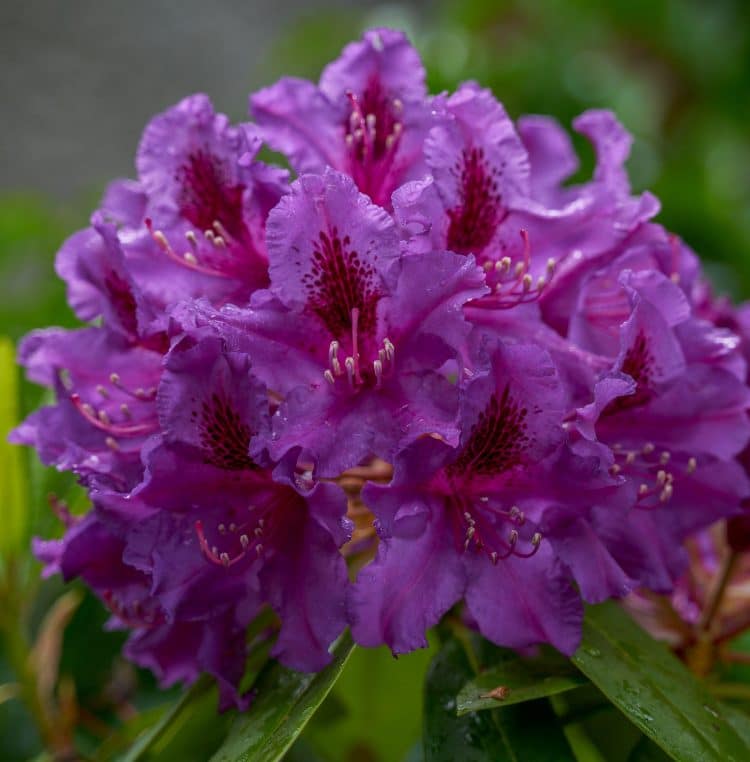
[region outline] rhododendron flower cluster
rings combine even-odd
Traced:
[[[203,95],[190,96],[149,123],[136,154],[137,179],[113,182],[87,228],[67,239],[56,259],[72,308],[87,328],[36,330],[21,343],[20,359],[32,380],[55,389],[55,402],[31,415],[13,434],[15,441],[34,446],[45,463],[76,474],[93,504],[83,517],[60,511],[66,527],[62,539],[36,541],[36,553],[50,571],[84,579],[111,611],[110,625],[130,631],[125,654],[169,683],[214,674],[226,703],[239,703],[249,623],[269,606],[279,617],[272,654],[291,668],[313,671],[328,663],[330,645],[347,626],[364,647],[386,643],[396,655],[426,645],[425,632],[454,607],[490,641],[517,649],[548,642],[569,655],[579,644],[583,606],[643,588],[668,593],[685,566],[684,539],[719,519],[739,513],[750,486],[739,457],[750,438],[746,360],[731,307],[712,298],[694,252],[655,221],[659,203],[650,193],[633,194],[624,167],[632,139],[609,111],[588,111],[573,123],[597,154],[593,178],[576,185],[567,181],[579,166],[567,133],[551,119],[531,115],[513,122],[490,91],[466,82],[453,93],[427,94],[420,57],[402,33],[384,29],[369,31],[323,71],[319,84],[288,77],[250,97],[251,122],[232,126]],[[285,155],[292,172],[258,160],[262,145]]]

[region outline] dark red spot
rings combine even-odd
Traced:
[[[449,217],[448,248],[452,251],[463,254],[473,253],[480,254],[491,241],[498,226],[507,215],[507,211],[503,208],[496,178],[498,172],[488,166],[482,148],[465,148],[453,171],[458,183],[460,203],[447,212]]]
[[[449,475],[486,475],[500,474],[522,463],[524,453],[532,442],[527,432],[527,409],[514,400],[507,385],[499,397],[494,394],[472,428],[468,441],[456,461],[448,466]]]
[[[122,327],[132,336],[136,336],[138,332],[136,311],[137,305],[130,286],[116,271],[110,270],[105,278],[104,284],[109,300]]]
[[[333,337],[343,338],[351,334],[352,327],[352,310],[356,307],[359,311],[358,331],[365,337],[372,335],[375,327],[376,306],[380,296],[377,286],[377,273],[368,263],[362,260],[357,252],[351,249],[349,237],[340,238],[335,227],[330,234],[321,231],[318,241],[313,241],[312,271],[303,277],[303,283],[308,295],[307,307],[321,318]]]
[[[234,185],[230,184],[223,167],[217,159],[209,153],[200,150],[189,155],[187,161],[177,173],[177,179],[182,187],[180,202],[180,213],[193,225],[200,230],[213,230],[214,221],[219,221],[228,233],[237,240],[243,239],[247,234],[242,212],[242,205],[244,186],[240,184]]]
[[[632,394],[619,397],[611,401],[601,414],[605,416],[610,415],[647,404],[654,397],[653,384],[654,360],[644,333],[640,331],[633,344],[627,352],[622,367],[622,372],[630,375],[636,383],[636,391]]]
[[[375,117],[374,137],[370,144],[360,141],[355,141],[355,156],[359,162],[369,159],[377,161],[384,157],[389,150],[387,143],[387,137],[393,133],[394,126],[398,120],[392,105],[393,101],[383,89],[378,77],[371,77],[365,89],[359,96],[352,99],[352,107],[345,123],[345,129],[347,134],[353,135],[355,128],[352,123],[351,114],[357,112],[366,120],[367,116],[371,115]]]
[[[201,404],[199,429],[201,442],[205,455],[205,462],[225,470],[244,470],[257,468],[248,453],[251,435],[251,430],[243,421],[231,403],[217,394],[213,394]]]

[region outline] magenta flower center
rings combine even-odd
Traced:
[[[200,411],[194,410],[191,414],[191,419],[198,422],[199,435],[205,455],[205,462],[225,470],[238,471],[258,468],[248,454],[252,433],[248,425],[243,421],[230,402],[214,393],[209,400],[203,400]]]
[[[452,251],[463,254],[473,253],[479,255],[491,241],[498,226],[507,215],[507,211],[503,208],[497,182],[498,171],[487,163],[482,147],[465,148],[452,170],[457,179],[460,202],[447,212],[449,217],[448,248]]]

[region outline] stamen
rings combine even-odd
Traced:
[[[688,460],[686,470],[688,474],[692,474],[696,470],[697,466],[697,459],[694,457],[690,457]]]

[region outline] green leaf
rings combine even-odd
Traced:
[[[339,640],[334,648],[332,662],[319,673],[300,673],[289,670],[276,663],[267,667],[260,676],[257,685],[258,695],[248,712],[236,719],[226,740],[212,758],[213,762],[272,762],[281,759],[326,697],[341,674],[354,647],[350,634],[346,632]]]
[[[18,404],[19,385],[13,344],[7,337],[0,337],[0,418],[0,503],[3,513],[3,526],[0,535],[0,557],[7,558],[22,553],[26,546],[29,511],[29,505],[24,464],[24,452],[19,446],[10,444],[7,440],[9,432],[18,422],[19,415]]]
[[[565,692],[589,682],[567,659],[551,649],[544,649],[540,658],[526,659],[512,651],[503,649],[498,662],[462,687],[457,699],[457,707],[459,716],[471,711],[501,708],[516,704]],[[494,691],[497,698],[489,694]]]
[[[425,762],[452,762],[457,759],[466,762],[525,762],[530,759],[536,762],[573,762],[574,758],[549,703],[545,700],[535,701],[501,710],[477,712],[457,716],[456,692],[474,675],[463,644],[451,638],[432,662],[425,684],[424,755]]]
[[[208,700],[215,713],[216,699],[216,693],[213,681],[204,675],[177,701],[163,714],[157,723],[149,728],[137,738],[126,754],[119,758],[119,762],[137,762],[157,753],[161,749],[168,744],[170,739],[198,713],[202,704]]]
[[[422,713],[422,690],[425,674],[437,648],[422,649],[394,658],[389,649],[384,646],[379,648],[355,649],[343,674],[304,732],[303,738],[326,762],[347,762],[353,759],[362,758],[374,762],[386,762],[403,759],[416,743],[421,749]]]
[[[572,659],[578,668],[641,730],[673,758],[686,762],[703,762],[707,760],[740,761],[748,758],[748,748],[727,719],[721,705],[707,692],[705,688],[664,645],[655,641],[646,633],[615,603],[611,602],[588,608],[584,623],[582,645]]]

